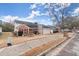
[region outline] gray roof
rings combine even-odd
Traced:
[[[26,24],[30,27],[32,28],[33,27],[37,27],[37,25],[41,25],[45,28],[51,28],[51,26],[47,26],[42,24],[40,24],[29,22],[23,21],[15,20],[16,23],[21,23],[22,25],[22,23]]]

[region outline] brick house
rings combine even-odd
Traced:
[[[15,20],[14,28],[14,32],[19,29],[17,29],[20,25],[24,24],[30,28],[29,30],[33,30],[31,31],[36,34],[35,32],[38,32],[40,34],[49,34],[53,33],[53,31],[51,27],[52,26],[48,26],[41,24],[34,23],[28,22],[23,21]],[[22,27],[21,26],[21,28],[22,28]]]

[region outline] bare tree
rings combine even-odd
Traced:
[[[64,15],[64,14],[66,7],[67,7],[71,4],[65,3],[62,4],[62,3],[55,4],[57,3],[50,3],[49,6],[49,14],[51,18],[51,20],[54,22],[58,22],[56,23],[59,27],[61,22],[61,24],[63,28]],[[60,17],[60,21],[59,19]],[[53,19],[52,20],[52,18],[53,18]]]
[[[51,20],[54,26],[55,25],[57,24],[55,23],[59,23],[58,17],[56,13],[55,12],[57,11],[53,12],[55,9],[56,4],[49,4],[49,13]]]

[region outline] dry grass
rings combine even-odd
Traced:
[[[0,48],[7,46],[6,44],[6,40],[10,34],[10,32],[3,32],[1,36],[0,37]]]
[[[36,35],[32,37],[26,37],[28,36],[22,37],[13,37],[13,42],[14,46],[15,44],[19,44],[24,42],[27,41],[34,40],[38,38],[41,38],[49,36],[50,35]],[[7,46],[6,45],[6,41],[9,36],[10,36],[11,32],[3,32],[3,33],[0,37],[0,48]],[[63,38],[63,37],[62,33],[57,33],[52,35],[53,37],[53,39]]]
[[[37,55],[46,50],[47,49],[51,48],[50,47],[54,48],[58,45],[60,44],[65,40],[67,39],[65,38],[59,38],[58,40],[54,40],[49,42],[46,44],[44,44],[40,46],[33,48],[31,48],[33,49],[26,52],[23,54],[21,55],[24,56],[32,56]]]
[[[7,38],[10,34],[10,32],[2,32],[4,33],[0,36],[0,40],[3,40]]]

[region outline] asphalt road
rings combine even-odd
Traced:
[[[79,34],[78,33],[72,39],[67,40],[66,42],[63,43],[64,43],[58,46],[57,48],[53,49],[48,53],[45,56],[79,56]],[[63,46],[65,46],[63,47]],[[67,42],[67,43],[66,42]],[[66,44],[65,43],[66,43]]]
[[[76,35],[64,48],[59,52],[60,53],[56,55],[59,56],[79,56],[79,34],[76,34]]]
[[[66,42],[60,45],[57,48],[50,50],[46,55],[43,56],[79,56],[79,34],[77,33],[73,38],[68,41],[67,41]],[[67,42],[67,44],[65,44]],[[63,45],[64,45],[64,48]],[[65,45],[64,44],[65,44]],[[63,48],[62,48],[63,47]]]

